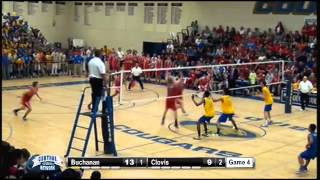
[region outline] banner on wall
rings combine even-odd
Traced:
[[[304,18],[304,22],[308,24],[309,25],[316,24],[317,26],[317,17],[315,16],[308,16]]]
[[[84,43],[83,39],[73,39],[72,42],[73,47],[84,47]]]
[[[167,24],[167,20],[168,8],[168,3],[158,3],[157,6],[158,4],[157,9],[157,24]]]
[[[180,24],[181,17],[182,13],[182,5],[184,4],[180,3],[171,3],[171,24],[176,24],[176,25]]]

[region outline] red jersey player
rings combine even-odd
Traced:
[[[164,125],[167,112],[170,108],[174,113],[175,125],[176,128],[178,128],[177,111],[178,108],[181,108],[181,100],[176,100],[180,98],[181,97],[175,97],[178,96],[182,92],[181,88],[182,88],[179,81],[175,82],[174,78],[170,76],[167,73],[167,94],[165,110],[163,114],[161,125]]]
[[[175,84],[177,88],[177,96],[180,96],[176,98],[176,100],[177,108],[181,108],[183,114],[186,116],[188,115],[185,110],[184,107],[183,101],[183,97],[184,81],[183,74],[184,73],[180,72],[180,79],[176,81],[176,84]]]
[[[115,79],[113,85],[114,83],[115,91],[115,93],[111,96],[113,97],[119,94],[120,92],[121,84],[121,80],[119,75],[116,75]]]
[[[36,81],[32,83],[32,87],[28,91],[24,93],[21,99],[21,103],[22,107],[13,110],[14,114],[17,116],[19,111],[27,108],[27,110],[24,116],[23,115],[23,120],[27,121],[27,116],[32,110],[30,101],[35,94],[41,101],[41,97],[38,94],[38,82]]]
[[[209,89],[209,85],[210,79],[209,75],[204,75],[204,76],[200,78],[198,88],[201,92],[207,91]]]

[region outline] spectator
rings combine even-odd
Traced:
[[[268,85],[269,84],[272,82],[273,78],[273,73],[272,75],[271,71],[267,71],[266,75],[265,76],[265,81]]]
[[[97,180],[101,179],[101,173],[98,171],[93,171],[90,177],[90,179]]]
[[[81,175],[82,176],[80,172],[70,168],[69,168],[65,170],[60,174],[59,179],[81,179]]]
[[[73,75],[75,77],[81,77],[82,71],[82,66],[83,60],[84,62],[82,55],[81,57],[80,52],[77,52],[75,56],[73,58],[73,66],[74,64]]]
[[[52,63],[51,76],[57,76],[58,74],[58,65],[60,60],[59,53],[57,50],[54,50],[51,55],[52,57]]]
[[[277,26],[275,27],[275,31],[276,35],[282,35],[284,32],[284,28],[282,24],[282,22],[278,22]]]
[[[166,46],[167,52],[168,53],[172,53],[174,49],[174,47],[171,41],[170,41],[168,45]]]
[[[117,58],[120,63],[120,67],[122,67],[124,60],[124,55],[125,55],[121,48],[122,47],[119,47],[117,53]]]
[[[4,80],[6,80],[10,79],[9,65],[9,61],[8,54],[4,51],[6,50],[2,49],[2,76]]]
[[[257,77],[256,73],[252,68],[249,75],[249,80],[250,86],[258,85],[257,84]],[[256,93],[256,88],[251,88],[251,93],[254,94]]]

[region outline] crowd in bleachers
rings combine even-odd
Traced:
[[[258,28],[253,29],[241,27],[238,29],[229,26],[225,27],[220,26],[210,28],[206,25],[204,29],[200,29],[197,20],[191,23],[192,30],[188,33],[184,33],[181,43],[168,44],[167,49],[158,54],[140,54],[135,50],[130,50],[124,51],[120,48],[116,49],[110,49],[106,46],[101,48],[102,54],[102,59],[106,62],[108,69],[112,72],[122,69],[129,70],[137,61],[143,69],[188,66],[226,64],[237,64],[249,62],[280,60],[285,60],[285,78],[293,78],[295,82],[300,80],[306,74],[315,85],[316,81],[315,75],[316,71],[316,24],[305,24],[300,31],[287,31],[280,21],[274,28],[262,31]],[[40,31],[31,27],[18,16],[11,16],[9,14],[4,17],[2,33],[2,61],[3,79],[11,79],[18,78],[47,76],[70,75],[79,77],[84,75],[85,68],[85,64],[92,56],[92,52],[97,48],[75,48],[67,49],[55,48],[49,45]],[[224,67],[209,69],[196,69],[184,72],[188,79],[187,83],[187,87],[196,89],[202,81],[210,81],[210,87],[212,90],[221,88],[222,86],[235,87],[239,81],[244,85],[254,85],[263,80],[267,80],[267,83],[278,82],[281,80],[281,67],[279,63],[269,63],[271,64],[259,65]],[[159,81],[164,78],[164,73],[145,73],[145,80],[158,79]],[[274,93],[279,92],[275,89],[272,89]]]
[[[60,166],[57,166],[54,170],[46,171],[39,171],[39,165],[34,163],[33,159],[39,155],[31,155],[29,151],[25,148],[21,149],[16,148],[5,141],[1,141],[1,148],[0,171],[0,177],[6,179],[65,179],[81,179],[83,175],[83,170],[79,169],[75,169],[69,168],[64,169]],[[101,173],[98,171],[93,171],[89,179],[101,179]]]
[[[286,79],[289,76],[296,81],[301,80],[304,75],[308,76],[313,83],[316,83],[315,72],[316,74],[316,24],[305,24],[300,31],[287,31],[280,21],[274,29],[270,28],[266,31],[260,31],[258,27],[253,29],[241,27],[238,31],[233,27],[226,27],[218,26],[211,29],[207,26],[202,30],[199,30],[197,21],[191,23],[191,33],[184,35],[184,39],[177,52],[182,52],[187,55],[187,59],[191,60],[191,64],[221,64],[263,61],[278,60],[284,60],[287,62],[285,68]],[[257,76],[257,80],[265,80],[271,82],[279,80],[279,68],[269,64],[265,66],[261,65],[253,67],[245,66],[237,69],[239,72],[239,77],[229,77],[229,82],[236,78],[245,79],[250,81],[250,71],[253,70]],[[227,74],[231,74],[232,69],[229,69]]]

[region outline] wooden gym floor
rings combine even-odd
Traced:
[[[272,118],[275,124],[265,129],[258,127],[264,122],[260,119],[263,115],[262,111],[264,105],[262,101],[237,97],[232,97],[237,117],[235,119],[241,130],[237,135],[231,128],[229,121],[222,131],[225,135],[220,137],[212,136],[199,141],[191,139],[196,135],[194,122],[202,115],[203,107],[197,107],[192,103],[190,95],[184,97],[185,108],[190,115],[184,116],[178,112],[181,125],[178,132],[172,127],[173,117],[171,112],[168,113],[165,126],[160,125],[161,118],[164,106],[164,100],[153,101],[158,96],[163,97],[166,93],[166,87],[149,84],[145,84],[146,90],[141,92],[137,84],[132,92],[125,92],[124,100],[152,99],[149,101],[139,102],[134,105],[123,105],[116,108],[114,113],[115,131],[115,139],[118,155],[126,157],[134,156],[151,157],[213,157],[224,151],[241,154],[240,157],[254,157],[256,161],[256,169],[212,169],[190,170],[164,170],[140,169],[101,170],[103,178],[317,178],[316,160],[310,161],[309,172],[302,176],[294,174],[298,167],[297,155],[304,150],[308,132],[305,128],[311,123],[316,123],[316,109],[310,109],[305,112],[301,112],[294,106],[292,114],[284,114],[284,104],[274,103],[272,113]],[[19,105],[20,97],[26,89],[6,90],[5,87],[31,85],[32,79],[3,81],[2,98],[2,138],[18,148],[26,148],[33,154],[46,154],[59,155],[62,159],[66,150],[82,89],[89,84],[73,84],[61,86],[41,87],[39,93],[43,99],[41,103],[35,96],[32,101],[33,112],[29,116],[29,120],[25,122],[22,119],[23,111],[16,118],[11,111]],[[151,135],[171,139],[179,143],[188,143],[193,145],[189,148],[154,142],[150,139],[138,137],[133,133],[123,132],[127,129],[135,129]],[[41,84],[80,81],[85,78],[58,77],[54,78],[43,78],[37,79]],[[94,147],[93,134],[92,132],[86,156],[93,156],[104,157],[100,152],[95,152]],[[215,153],[209,154],[204,151],[197,151],[193,149],[200,146],[215,149]],[[82,117],[80,121],[84,124],[88,123],[88,118]],[[220,103],[215,103],[215,110],[220,112]],[[87,170],[84,174],[86,178],[90,177],[91,171]],[[215,126],[211,125],[208,130],[215,132]],[[88,103],[90,97],[88,93],[85,103]],[[74,156],[80,155],[75,152],[70,152]],[[185,90],[184,93],[190,93],[190,90]],[[85,135],[79,131],[79,136]],[[86,111],[86,104],[82,110]],[[218,115],[211,122],[215,122]]]

